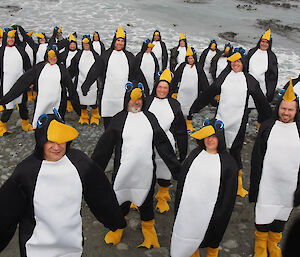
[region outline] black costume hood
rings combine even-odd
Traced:
[[[267,51],[269,50],[272,51],[272,36],[269,41],[268,39],[269,45],[269,47]],[[260,47],[260,43],[264,34],[260,37],[260,38],[256,46],[257,49],[261,48]]]
[[[111,46],[112,49],[114,49],[115,43],[117,39],[116,37],[117,31],[117,29],[115,32]],[[127,36],[127,34],[125,30],[124,29],[125,34],[125,38],[123,38],[124,40],[124,46],[123,50],[126,50]]]
[[[161,36],[161,34],[159,30],[155,30],[153,34],[152,41],[153,43],[155,34],[156,33],[158,32],[159,34],[159,40],[157,41],[162,41]]]

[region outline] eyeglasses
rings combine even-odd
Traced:
[[[37,126],[38,128],[42,128],[47,122],[49,118],[48,114],[43,114],[38,118],[37,122]],[[56,117],[60,122],[64,123],[64,122],[61,117],[59,113],[56,108],[53,108],[53,112]]]
[[[48,51],[52,50],[57,51],[58,51],[58,49],[57,45],[51,45],[53,46],[49,45],[47,47]]]
[[[132,82],[128,82],[128,84],[127,82],[125,86],[126,92],[129,92],[133,90],[133,86],[134,87]],[[142,83],[140,81],[138,84],[138,89],[139,87],[142,91],[144,95],[144,87]]]
[[[216,120],[214,124],[210,124],[210,121],[207,117],[203,123],[203,127],[205,127],[211,125],[216,129],[223,130],[224,128],[224,123],[220,120]]]

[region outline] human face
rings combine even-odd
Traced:
[[[148,53],[150,53],[152,50],[153,49],[148,47],[145,52]]]
[[[215,154],[217,153],[218,143],[218,139],[216,135],[212,135],[204,139],[204,143],[206,148],[206,152],[210,153]]]
[[[115,43],[114,50],[119,51],[123,50],[125,45],[125,40],[122,38],[118,38]]]
[[[184,40],[180,40],[179,45],[180,43],[180,47],[185,47],[185,41]]]
[[[46,43],[46,39],[44,38],[39,38],[39,43],[42,44]]]
[[[96,34],[94,37],[94,41],[99,41],[99,38]]]
[[[75,42],[71,42],[69,46],[69,50],[73,51],[76,50],[76,43]]]
[[[169,92],[169,84],[165,81],[161,81],[158,85],[156,91],[156,96],[161,99],[166,98]]]
[[[294,122],[295,117],[297,110],[297,103],[294,101],[290,102],[288,101],[282,100],[282,102],[280,103],[278,115],[279,116],[279,120],[284,123],[290,123]]]
[[[240,58],[239,60],[237,60],[233,62],[231,62],[231,67],[233,71],[237,73],[237,72],[241,72],[243,69],[243,64]]]
[[[62,39],[62,32],[57,32],[57,39]]]
[[[55,56],[51,58],[49,57],[48,56],[48,61],[50,65],[53,65],[57,63],[57,56]]]
[[[14,46],[15,42],[15,38],[13,37],[7,37],[7,46],[11,47]]]
[[[192,56],[188,56],[187,59],[189,65],[193,65],[195,62],[194,57]]]
[[[263,38],[260,42],[260,50],[265,51],[267,51],[269,47],[269,43],[268,40],[264,39]]]
[[[83,50],[90,50],[90,46],[89,43],[83,43]]]
[[[128,112],[130,112],[137,113],[141,111],[143,102],[142,99],[143,98],[141,98],[137,99],[136,101],[134,101],[131,99],[128,104]]]
[[[54,162],[58,161],[65,155],[66,151],[66,147],[67,143],[58,144],[54,142],[48,141],[44,144],[43,151],[44,149],[44,156],[45,160]]]
[[[160,37],[159,35],[154,35],[154,41],[159,41]]]

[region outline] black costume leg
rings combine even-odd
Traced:
[[[6,109],[4,110],[3,110],[1,118],[1,122],[6,123],[7,123],[7,122],[10,118],[12,114],[13,110],[14,109]]]
[[[171,185],[171,181],[170,180],[162,179],[157,179],[158,186],[159,185],[163,187],[169,187]]]
[[[112,118],[113,117],[103,117],[104,125],[104,126],[105,131],[108,127]]]

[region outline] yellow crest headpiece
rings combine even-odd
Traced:
[[[82,43],[89,43],[89,39],[88,38],[84,38],[82,41]]]
[[[155,36],[159,36],[160,34],[157,30],[154,34]]]
[[[56,31],[60,33],[62,32],[62,26]]]
[[[193,56],[193,54],[194,54],[190,45],[189,45],[186,52],[186,56]]]
[[[130,95],[131,100],[135,102],[137,100],[142,97],[142,93],[143,94],[141,89],[140,88],[136,88],[134,89],[133,89]]]
[[[266,39],[266,40],[270,41],[271,37],[271,30],[269,29],[263,34],[262,39]]]
[[[235,53],[226,59],[229,60],[227,61],[233,62],[238,60],[242,58],[241,54],[238,52]]]
[[[39,38],[45,38],[44,34],[40,33],[34,35],[37,36]]]
[[[59,122],[55,120],[52,120],[49,125],[47,132],[47,137],[48,141],[51,141],[56,143],[59,144],[65,143],[71,141],[76,138],[77,138],[79,134],[77,130],[74,128],[70,126],[63,123]]]
[[[8,37],[15,37],[16,30],[10,30],[7,34]]]
[[[294,101],[296,98],[296,96],[294,92],[292,81],[291,76],[290,79],[290,83],[283,97],[283,100],[290,102]]]
[[[93,36],[95,37],[95,36],[99,37],[99,34],[96,32],[95,31]]]
[[[0,36],[2,39],[3,35],[3,29],[0,28]]]
[[[121,26],[120,25],[116,33],[116,39],[121,38],[125,39],[126,34],[125,33]]]
[[[31,37],[34,32],[35,31],[31,31],[26,34],[30,37]]]
[[[192,137],[199,140],[203,139],[215,134],[216,133],[214,127],[211,125],[207,126],[206,126],[195,132],[190,135]]]
[[[185,35],[182,33],[180,35],[180,39],[178,40],[181,40],[186,39]]]
[[[48,53],[48,57],[51,58],[55,57],[56,55],[54,50],[50,50]]]
[[[148,48],[154,48],[155,45],[151,42],[148,44]]]
[[[165,69],[164,71],[160,76],[159,81],[163,81],[162,80],[169,82],[167,83],[171,83],[172,78],[171,71],[169,69]]]
[[[73,42],[71,41],[76,42],[76,39],[73,34],[70,34],[69,38],[69,42]]]
[[[230,47],[228,45],[225,49],[225,52],[229,52],[230,51]]]

